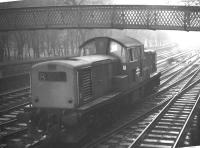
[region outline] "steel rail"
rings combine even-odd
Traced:
[[[17,89],[7,92],[1,93],[0,95],[0,99],[1,101],[2,97],[6,96],[10,94],[17,93],[23,91],[29,90],[31,88],[29,87],[24,87],[22,88]]]
[[[192,87],[196,85],[200,82],[200,79],[197,80],[188,86],[179,93],[173,97],[174,98],[170,100],[167,104],[154,119],[145,129],[129,147],[129,148],[138,147],[139,147],[139,146],[142,142],[146,136],[148,132],[149,133],[152,130],[157,123],[162,117],[164,113],[166,113],[170,106],[170,105],[176,101],[176,99],[182,95],[183,95],[184,92],[189,90]],[[199,90],[196,97],[200,98],[198,97],[199,95]],[[190,114],[191,114],[193,110],[191,110]],[[197,101],[195,102],[198,102],[198,98]],[[200,85],[199,83],[198,87]],[[186,118],[188,119],[187,121],[190,119]]]
[[[187,58],[179,63],[172,66],[168,68],[168,67],[162,70],[161,69],[161,73],[165,73],[170,70],[175,68],[176,66],[189,60],[190,59],[195,57],[196,56],[198,55],[192,55],[192,56]]]
[[[183,127],[182,128],[178,137],[174,144],[173,148],[175,148],[179,146],[180,147],[182,143],[181,144],[183,137],[184,139],[185,134],[184,133],[187,128],[186,127],[190,125],[188,124],[192,121],[189,119],[193,119],[194,115],[196,111],[194,110],[197,110],[197,104],[198,104],[200,99],[200,95],[199,95],[190,113]]]
[[[159,87],[159,89],[162,89],[162,87],[167,87],[165,86],[169,83],[173,83],[172,82],[177,80],[175,79],[178,79],[186,73],[193,69],[195,69],[198,67],[194,67],[196,62],[200,61],[198,60],[200,59],[194,59],[194,61],[193,61],[187,65],[183,67],[182,67],[171,74],[166,76],[163,78],[161,75],[161,81]],[[168,76],[168,78],[166,77]]]

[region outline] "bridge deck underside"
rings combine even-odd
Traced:
[[[140,5],[136,6],[122,5],[99,5],[97,6],[91,5],[89,6],[57,6],[47,7],[27,8],[5,9],[0,9],[0,31],[28,30],[43,29],[54,29],[87,28],[101,28],[134,29],[144,29],[175,30],[198,31],[200,30],[200,7],[171,6],[148,6]]]

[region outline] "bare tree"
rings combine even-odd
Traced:
[[[38,31],[32,31],[30,32],[31,38],[31,42],[34,55],[34,58],[39,58],[40,56],[40,47],[39,49],[40,45],[40,32]]]
[[[8,59],[10,59],[10,54],[9,39],[9,33],[7,32],[5,33],[1,33],[0,36],[0,60],[1,62],[5,60],[6,59],[10,60]]]
[[[24,47],[26,43],[26,39],[28,34],[27,33],[26,31],[18,31],[14,33],[16,48],[17,46],[17,58],[18,60],[22,60],[23,58],[24,51]]]

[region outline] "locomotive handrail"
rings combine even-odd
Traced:
[[[147,5],[82,5],[80,6],[57,6],[37,7],[15,8],[4,9],[0,9],[0,31],[32,30],[43,29],[78,29],[82,28],[91,29],[96,28],[109,29],[113,28],[118,29],[133,29],[172,30],[199,31],[200,31],[200,6],[181,6]]]

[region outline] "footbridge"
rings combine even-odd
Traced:
[[[32,30],[45,29],[78,29],[82,28],[91,29],[97,28],[108,29],[140,29],[163,30],[175,30],[196,31],[200,31],[200,7],[196,6],[171,6],[149,5],[83,5],[81,6],[60,6],[38,7],[19,8],[5,9],[0,9],[0,31]]]

